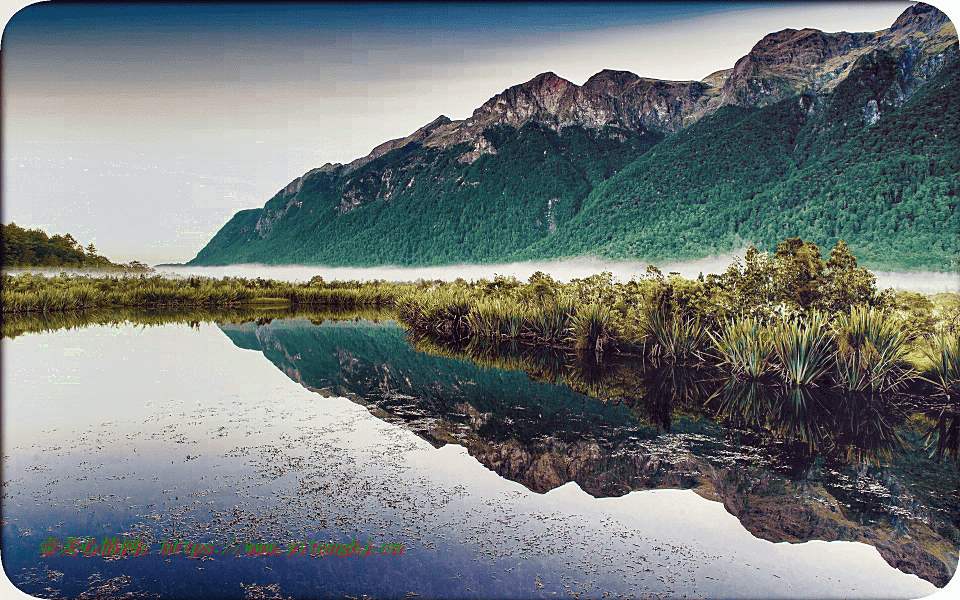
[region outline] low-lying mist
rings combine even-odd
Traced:
[[[212,267],[158,267],[156,272],[172,276],[249,277],[291,281],[308,281],[319,274],[327,281],[342,280],[409,282],[417,279],[452,281],[458,278],[468,280],[491,279],[496,275],[513,276],[525,282],[536,271],[547,273],[556,280],[566,282],[575,278],[583,278],[609,270],[620,282],[638,278],[646,273],[648,263],[637,261],[606,261],[586,258],[558,261],[534,261],[489,265],[466,264],[430,267],[363,267],[270,266],[255,264],[249,264]],[[879,290],[889,287],[925,293],[960,292],[960,274],[943,272],[897,272],[875,271]],[[746,253],[744,248],[737,252],[713,256],[690,262],[666,262],[655,265],[665,274],[677,273],[686,278],[693,279],[701,275],[724,273],[735,258],[743,259]]]
[[[249,264],[209,267],[165,266],[156,268],[156,273],[168,277],[202,276],[220,278],[225,276],[270,279],[295,282],[308,281],[319,274],[326,281],[341,280],[409,282],[421,279],[451,281],[461,277],[466,280],[493,279],[496,275],[513,276],[524,282],[536,271],[547,273],[556,280],[567,282],[575,278],[583,278],[609,270],[617,280],[624,281],[643,276],[649,263],[638,261],[605,261],[587,258],[558,261],[533,261],[488,265],[467,264],[430,267],[331,267],[294,265],[280,266]],[[879,289],[894,288],[930,294],[945,292],[960,293],[960,273],[920,271],[906,272],[874,271]],[[655,265],[666,275],[677,273],[686,278],[694,279],[701,275],[723,273],[736,258],[744,259],[745,248],[737,252],[713,256],[690,262],[666,262]],[[90,270],[38,268],[34,269],[7,269],[6,273],[14,274],[28,272],[52,277],[62,273],[97,276],[104,273]],[[139,276],[139,273],[128,273],[124,276]]]

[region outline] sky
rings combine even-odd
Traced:
[[[729,68],[768,32],[811,27],[827,31],[874,31],[887,28],[911,2],[882,2],[767,3],[763,2],[546,4],[226,4],[35,4],[19,10],[5,27],[2,40],[3,89],[2,221],[53,233],[71,233],[84,245],[94,241],[99,252],[115,261],[184,262],[192,258],[237,210],[259,207],[294,178],[327,162],[350,162],[386,140],[406,136],[440,115],[463,120],[491,96],[549,70],[579,85],[602,68],[628,70],[645,77],[697,81],[718,70]],[[956,0],[933,3],[954,17]],[[3,0],[7,17],[25,2]]]

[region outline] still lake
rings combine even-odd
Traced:
[[[3,340],[3,568],[22,591],[40,597],[288,598],[348,597],[491,598],[611,597],[920,598],[941,588],[956,570],[960,516],[958,469],[927,458],[919,425],[878,421],[869,439],[850,440],[807,413],[782,421],[755,412],[778,402],[741,389],[725,392],[695,372],[628,362],[581,369],[550,353],[471,360],[468,353],[413,342],[392,320],[287,318],[246,323],[171,322],[150,327],[129,323],[47,330]],[[70,538],[139,540],[149,548],[143,556],[41,555],[42,543]],[[365,556],[321,556],[319,552],[290,554],[291,545],[353,541],[375,551]],[[205,544],[214,554],[163,554],[164,544]],[[282,555],[252,556],[241,550],[248,543],[275,543]],[[900,442],[895,452],[878,447],[893,431]]]

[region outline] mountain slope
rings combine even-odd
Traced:
[[[861,57],[860,64],[829,98],[821,101],[810,95],[796,96],[762,108],[727,106],[664,142],[609,180],[598,186],[584,202],[584,207],[562,232],[528,249],[521,257],[564,257],[592,254],[610,258],[695,258],[736,249],[750,243],[770,249],[787,237],[802,237],[828,249],[842,237],[865,266],[946,269],[957,255],[960,232],[960,133],[960,61],[956,58],[901,108],[874,122],[874,114],[860,109],[883,99],[902,79],[890,56],[882,52]]]
[[[735,249],[750,241],[770,250],[787,235],[802,235],[827,248],[840,236],[871,266],[947,268],[957,253],[956,117],[957,32],[942,12],[921,3],[907,9],[889,29],[873,33],[825,33],[814,30],[786,30],[766,36],[731,69],[712,74],[700,82],[657,81],[622,71],[600,71],[580,87],[549,72],[494,96],[463,122],[440,117],[407,137],[387,142],[347,165],[327,164],[293,181],[262,208],[238,212],[189,265],[243,263],[348,265],[484,263],[587,255],[654,260],[697,257]]]

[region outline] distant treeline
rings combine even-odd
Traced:
[[[65,267],[83,269],[149,271],[148,265],[134,260],[128,264],[114,263],[105,257],[98,254],[93,243],[88,244],[85,249],[70,233],[62,236],[57,233],[51,237],[39,229],[24,229],[13,223],[7,225],[0,224],[0,237],[2,237],[2,268]]]

